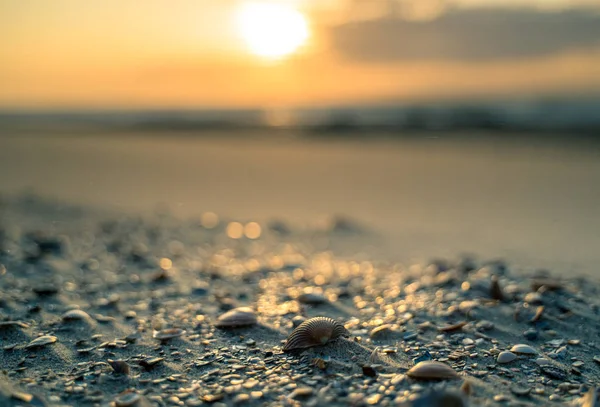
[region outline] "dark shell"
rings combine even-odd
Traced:
[[[116,360],[108,359],[108,362],[115,374],[118,374],[129,375],[130,371],[129,365],[124,361],[120,360]]]
[[[328,341],[343,337],[349,337],[350,333],[346,329],[341,323],[331,318],[325,317],[315,317],[307,320],[298,326],[289,336],[282,350],[287,351],[325,345]]]

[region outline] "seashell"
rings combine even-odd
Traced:
[[[179,337],[186,333],[186,331],[178,328],[170,328],[166,329],[163,329],[158,331],[154,331],[153,336],[153,338],[157,339],[161,341],[166,341],[174,338]]]
[[[329,317],[315,317],[307,320],[298,326],[289,336],[283,348],[284,351],[287,351],[323,345],[332,340],[342,337],[350,337],[349,333],[341,323]]]
[[[129,365],[124,361],[120,360],[116,360],[108,359],[108,362],[115,374],[120,374],[129,375],[130,371]]]
[[[466,324],[467,326],[467,321],[462,321],[455,324],[445,326],[438,329],[441,332],[453,332],[461,330]]]
[[[153,367],[164,360],[164,358],[158,357],[147,359],[141,360],[137,363],[141,366],[147,371],[151,371],[151,370],[155,368]]]
[[[505,299],[502,289],[496,276],[492,276],[491,279],[490,295],[492,299],[502,301]]]
[[[299,302],[305,304],[315,305],[322,304],[327,302],[327,300],[323,295],[316,293],[304,293],[299,295],[296,299]]]
[[[79,309],[74,309],[64,313],[62,316],[63,321],[91,321],[92,319],[90,315],[84,311]]]
[[[414,366],[406,373],[409,377],[417,379],[426,380],[460,379],[459,378],[458,374],[448,365],[444,363],[435,361],[423,361]]]
[[[524,297],[524,302],[532,304],[539,304],[543,303],[543,299],[542,295],[538,292],[528,292]]]
[[[543,306],[538,306],[535,314],[530,321],[531,322],[538,322],[542,317],[545,307]]]
[[[218,317],[217,323],[215,325],[216,327],[221,328],[231,328],[254,325],[258,321],[254,310],[248,307],[238,307],[230,310]]]
[[[512,352],[518,354],[534,355],[538,352],[530,346],[525,344],[518,344],[513,346],[510,350]]]
[[[497,359],[497,363],[502,364],[509,363],[517,359],[517,355],[511,352],[507,351],[503,351],[498,355]]]
[[[375,377],[377,376],[377,372],[372,366],[366,365],[362,367],[363,375],[366,376],[371,377]]]
[[[327,362],[323,359],[321,358],[313,358],[311,362],[312,365],[322,370],[325,370],[327,366]]]
[[[0,324],[0,329],[6,329],[15,327],[24,328],[29,328],[29,326],[27,323],[20,321],[1,321]]]
[[[32,340],[27,346],[26,344],[25,349],[29,349],[43,346],[54,343],[57,341],[57,337],[50,335],[45,335]]]
[[[127,391],[120,394],[113,400],[116,407],[128,407],[136,405],[141,399],[141,397],[139,394],[132,391]]]

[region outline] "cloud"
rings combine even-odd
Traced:
[[[600,13],[589,10],[567,10],[559,12],[552,12],[530,9],[481,8],[477,9],[451,9],[432,21],[413,21],[391,16],[373,20],[351,22],[329,28],[329,35],[334,49],[348,59],[360,62],[421,61],[425,60],[458,61],[491,61],[544,56],[574,50],[580,50],[600,46]]]

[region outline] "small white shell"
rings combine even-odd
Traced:
[[[283,348],[284,352],[292,350],[324,345],[329,341],[342,337],[347,337],[350,335],[343,324],[331,318],[325,317],[314,317],[305,321],[296,328],[289,336]]]
[[[448,365],[441,362],[433,361],[422,361],[411,368],[406,374],[410,377],[423,380],[431,380],[454,379],[459,379],[458,374]]]
[[[509,351],[503,351],[498,355],[497,359],[497,363],[502,364],[509,363],[517,359],[517,355]]]
[[[219,316],[217,322],[214,326],[221,328],[232,328],[239,327],[248,326],[256,324],[257,320],[256,314],[252,308],[246,307],[238,307],[240,308],[235,308]]]
[[[518,354],[536,355],[537,351],[528,345],[524,344],[518,344],[513,346],[510,350],[512,352]]]

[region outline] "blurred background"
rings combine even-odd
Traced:
[[[466,252],[581,273],[599,273],[600,195],[600,4],[595,0],[197,0],[127,2],[114,0],[5,0],[0,3],[0,193],[9,197],[26,192],[54,201],[140,214],[163,204],[179,217],[195,217],[207,211],[264,222],[275,218],[298,225],[341,214],[384,238],[377,243],[378,255],[402,260],[422,256],[446,256]]]

